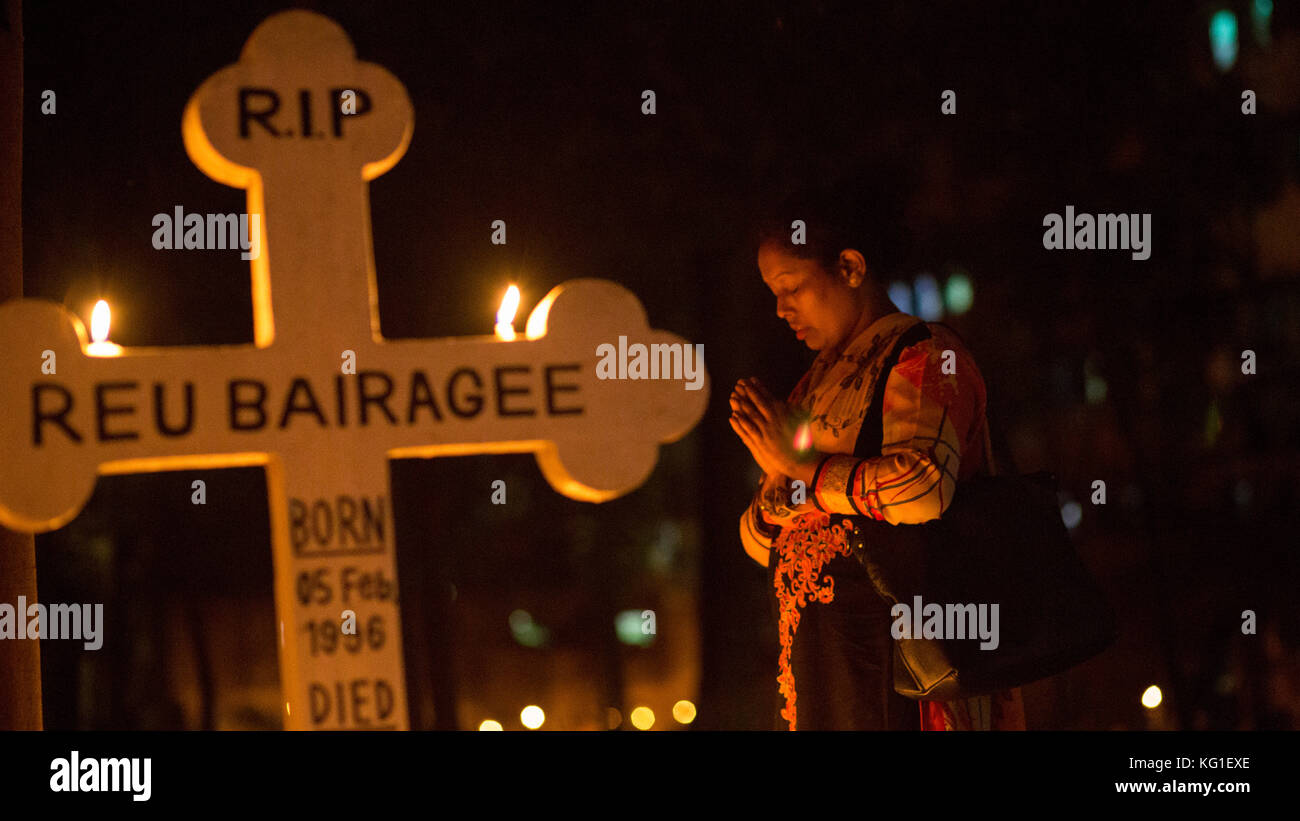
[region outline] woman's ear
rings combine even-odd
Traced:
[[[861,253],[855,249],[844,249],[839,256],[839,267],[841,279],[851,288],[859,287],[867,276],[867,267],[865,259]]]

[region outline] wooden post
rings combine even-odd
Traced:
[[[0,302],[22,296],[22,222],[21,218],[23,81],[21,0],[5,0],[4,17],[0,24],[0,168],[4,169],[0,176]],[[0,641],[0,730],[42,730],[39,639]],[[33,535],[0,528],[0,602],[17,602],[20,595],[33,604],[37,601],[36,574]]]

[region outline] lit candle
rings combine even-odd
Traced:
[[[513,323],[520,301],[520,293],[518,287],[512,284],[508,288],[497,313],[495,331],[498,338],[504,341],[514,340],[516,335],[513,327]]]
[[[812,436],[810,424],[804,421],[797,429],[795,434],[793,443],[796,450],[801,452],[806,451],[812,446]]]
[[[121,355],[123,347],[107,341],[111,319],[111,313],[108,303],[101,299],[96,304],[92,312],[91,323],[91,335],[92,341],[87,347],[87,353],[92,356],[108,357]]]

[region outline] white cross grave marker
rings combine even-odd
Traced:
[[[381,66],[358,61],[347,34],[330,19],[304,10],[272,15],[254,30],[237,61],[205,81],[186,106],[181,130],[188,153],[201,170],[219,182],[248,189],[248,213],[261,215],[261,255],[252,260],[255,344],[122,350],[118,357],[90,356],[83,323],[57,303],[25,298],[0,305],[0,525],[35,532],[59,528],[76,516],[91,495],[97,475],[255,465],[267,468],[285,727],[292,729],[408,728],[387,458],[533,451],[549,484],[570,498],[599,503],[629,492],[645,481],[656,463],[659,444],[682,438],[703,415],[708,393],[672,379],[599,379],[596,348],[624,337],[645,344],[687,344],[674,334],[652,330],[638,298],[612,281],[578,278],[554,288],[529,316],[526,335],[509,342],[486,337],[385,341],[380,334],[368,207],[368,182],[395,166],[412,138],[412,108],[403,85]],[[342,611],[355,611],[358,636],[339,637]],[[41,374],[42,351],[56,352],[57,373]],[[356,374],[341,372],[344,350],[356,352]],[[357,110],[341,114],[344,90]]]

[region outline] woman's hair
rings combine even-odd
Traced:
[[[817,260],[829,275],[836,273],[840,251],[853,247],[863,253],[869,270],[882,286],[905,264],[909,235],[902,218],[904,205],[898,172],[885,169],[856,175],[833,185],[805,187],[788,193],[757,216],[752,231],[754,249],[766,242],[777,242],[787,252],[799,258]],[[805,244],[792,244],[792,222],[802,220],[805,226]]]

